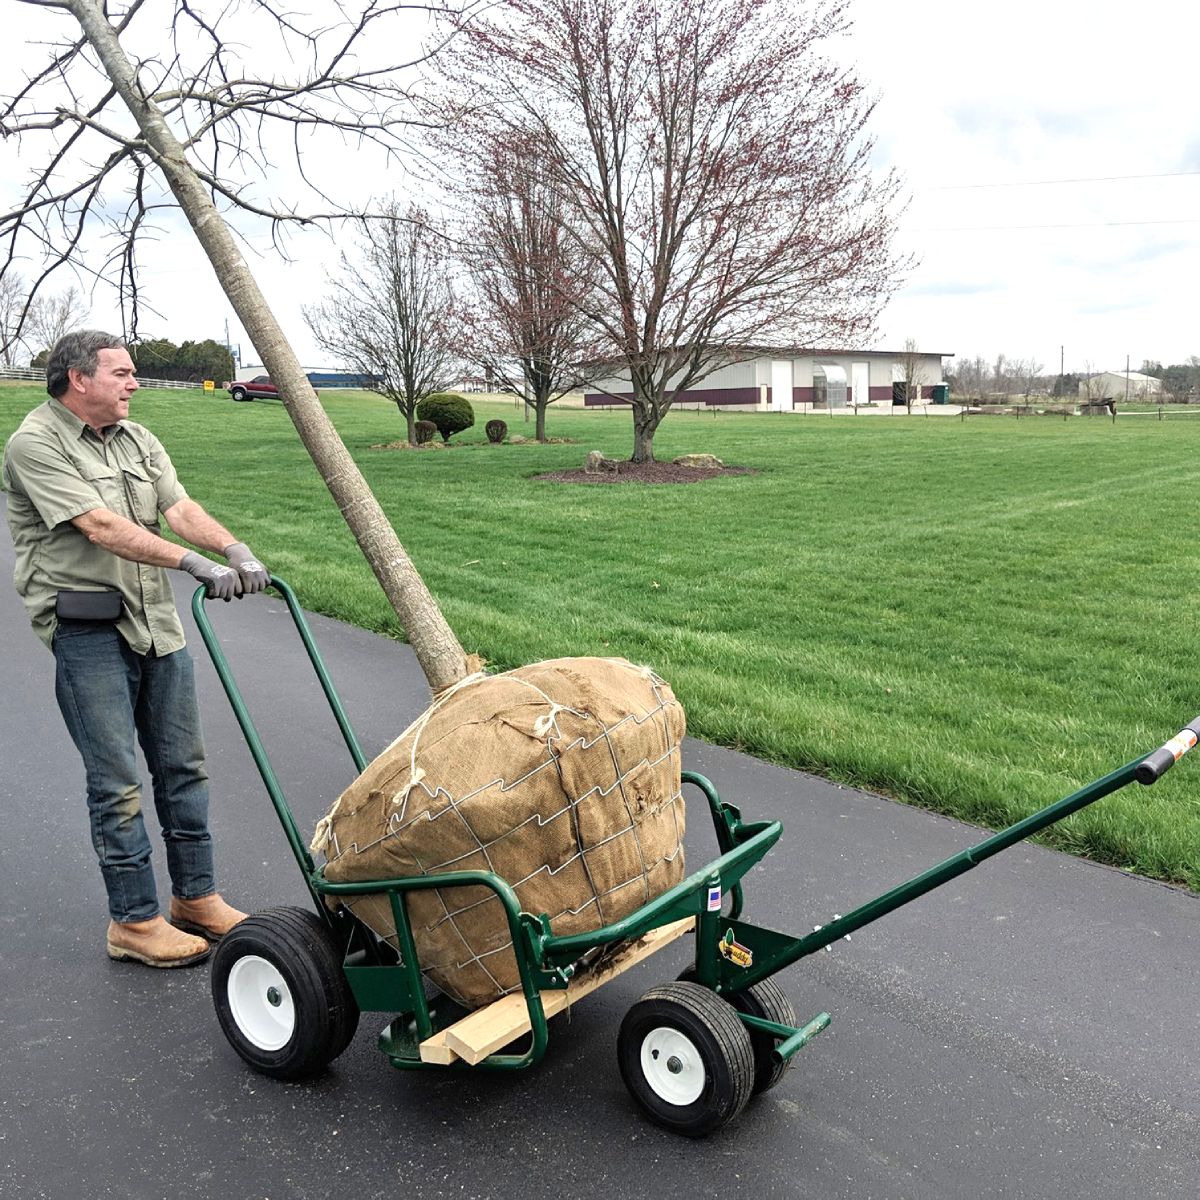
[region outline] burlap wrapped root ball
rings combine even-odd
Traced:
[[[585,933],[620,919],[677,883],[684,875],[680,745],[685,731],[684,712],[669,687],[649,669],[618,658],[569,658],[543,662],[495,676],[472,676],[440,698],[347,788],[317,830],[312,850],[325,853],[329,881],[357,881],[476,869],[491,870],[512,885],[525,912],[549,915],[555,934]],[[480,1007],[521,986],[504,909],[490,888],[425,889],[410,894],[409,907],[421,968],[437,986],[466,1007]],[[343,900],[364,923],[395,946],[396,936],[389,899],[379,894]]]

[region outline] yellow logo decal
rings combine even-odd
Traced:
[[[743,969],[751,967],[753,963],[753,952],[747,947],[737,942],[734,938],[732,928],[726,932],[725,938],[719,943],[718,949],[722,956],[735,965]]]

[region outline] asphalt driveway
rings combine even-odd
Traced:
[[[780,977],[802,1017],[828,1009],[834,1025],[803,1052],[785,1081],[714,1138],[696,1143],[663,1133],[638,1117],[620,1082],[613,1048],[621,1015],[645,988],[676,975],[687,952],[677,945],[609,985],[552,1028],[549,1053],[540,1067],[516,1076],[407,1074],[393,1070],[374,1047],[385,1017],[367,1014],[351,1047],[320,1080],[287,1086],[252,1074],[225,1044],[210,1006],[207,966],[167,973],[107,961],[104,951],[105,904],[86,831],[81,768],[52,701],[52,658],[31,635],[11,586],[12,546],[0,531],[0,795],[5,821],[0,941],[3,1005],[0,1015],[0,1193],[15,1200],[38,1197],[515,1197],[802,1196],[828,1200],[989,1197],[1192,1198],[1200,1194],[1200,904],[1193,895],[1023,844]],[[684,762],[707,775],[750,817],[782,818],[785,838],[746,882],[750,919],[800,933],[982,838],[979,830],[693,741]],[[352,775],[351,765],[276,597],[218,606],[217,622],[305,834]],[[306,902],[306,893],[202,645],[196,638],[222,889],[245,908]],[[368,753],[382,748],[425,705],[425,684],[408,648],[323,618],[313,618],[316,636]],[[712,837],[695,811],[689,836],[690,862],[711,851]]]

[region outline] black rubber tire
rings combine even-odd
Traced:
[[[751,1094],[754,1076],[754,1057],[748,1032],[730,1005],[710,990],[694,983],[678,982],[651,989],[625,1015],[618,1038],[618,1062],[622,1078],[633,1099],[651,1120],[667,1129],[691,1137],[701,1137],[725,1125],[742,1111]],[[664,1087],[672,1083],[672,1076],[694,1085],[695,1097],[678,1099],[663,1094]],[[684,1059],[680,1072],[663,1061],[659,1086],[647,1074],[647,1066],[660,1062],[659,1053],[670,1053],[669,1063]],[[665,1039],[667,1047],[660,1052],[654,1044]],[[672,1044],[684,1051],[680,1056],[670,1048]]]
[[[789,999],[773,978],[768,977],[745,991],[725,998],[738,1012],[794,1027],[796,1023],[795,1012]],[[776,1086],[789,1071],[794,1059],[789,1059],[781,1063],[773,1060],[773,1051],[776,1041],[770,1034],[748,1028],[755,1062],[753,1094],[758,1095]],[[690,966],[678,975],[679,981],[695,981],[695,967]]]
[[[318,1074],[345,1049],[354,1036],[359,1021],[359,1009],[342,969],[342,956],[331,932],[314,912],[295,907],[278,907],[249,916],[221,939],[212,959],[211,988],[218,1021],[233,1049],[253,1068],[276,1079],[295,1080]]]
[[[248,394],[244,388],[236,388],[231,389],[231,397],[236,402],[246,401],[248,398]]]
[[[777,1023],[794,1027],[797,1019],[791,1002],[773,978],[766,978],[745,991],[728,997],[728,1001],[737,1011]],[[750,1028],[749,1032],[755,1063],[753,1094],[761,1094],[776,1086],[788,1072],[794,1059],[778,1062],[772,1057],[776,1041],[770,1034]]]

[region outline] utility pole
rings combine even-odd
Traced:
[[[1129,398],[1129,379],[1130,361],[1128,353],[1126,360],[1125,383],[1125,403],[1128,404]]]
[[[240,368],[240,346],[235,348],[230,341],[228,318],[226,318],[224,323],[225,337],[225,347],[229,351],[234,367],[234,375]]]

